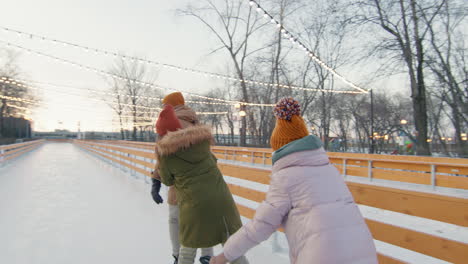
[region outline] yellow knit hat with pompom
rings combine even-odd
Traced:
[[[283,146],[291,142],[309,135],[309,132],[307,128],[306,124],[303,119],[300,115],[300,106],[298,102],[292,98],[282,98],[277,104],[273,111],[276,118],[276,124],[271,137],[270,140],[271,147],[276,151]]]

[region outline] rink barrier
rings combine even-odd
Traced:
[[[359,204],[396,212],[439,221],[460,226],[468,227],[468,199],[399,189],[352,182],[347,182],[348,187],[353,195],[355,201]],[[409,229],[402,227],[369,219],[365,219],[373,236],[377,240],[433,257],[454,263],[463,263],[468,257],[468,244]],[[150,172],[154,167],[154,154],[147,151],[140,151],[132,149],[139,144],[109,145],[99,141],[81,141],[75,140],[76,144],[100,156],[140,173],[150,177]],[[218,163],[223,175],[266,185],[269,185],[271,170],[254,168],[237,165]],[[265,199],[267,193],[234,184],[227,184],[234,195],[259,203]],[[242,205],[237,204],[239,211],[244,217],[253,218],[255,210]],[[389,256],[379,254],[379,263],[404,263],[404,262]],[[138,164],[145,168],[138,167],[133,164]]]
[[[343,176],[353,176],[367,178],[371,181],[377,179],[402,182],[440,187],[463,189],[468,190],[468,159],[407,156],[369,154],[347,153],[327,152],[330,161],[340,172]],[[212,148],[217,158],[254,164],[271,165],[272,153],[271,149],[246,148],[232,147],[223,147],[217,146]]]
[[[36,140],[32,141],[29,141],[29,142],[13,144],[5,145],[0,146],[0,163],[13,159],[29,152],[35,149],[44,143],[44,140]]]
[[[428,186],[461,189],[468,190],[468,159],[424,157],[412,156],[390,155],[349,153],[329,152],[330,162],[345,176],[352,176],[366,178],[371,182],[375,179],[424,185]],[[211,148],[217,159],[229,160],[246,163],[266,165],[271,165],[272,155],[272,150],[263,148],[253,148],[235,147],[215,146]],[[117,140],[111,141],[97,140],[94,142],[110,144],[109,145],[148,150],[153,151],[155,147],[155,143]]]

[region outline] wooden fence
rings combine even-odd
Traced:
[[[6,145],[4,145],[0,146],[0,163],[3,162],[13,159],[32,150],[37,148],[38,147],[42,144],[43,144],[44,140],[35,140],[33,141],[29,141],[29,142]]]
[[[331,163],[335,165],[342,175],[368,178],[369,180],[378,179],[425,185],[430,185],[434,187],[441,187],[463,189],[468,190],[468,159],[444,158],[386,155],[350,153],[328,152]],[[237,161],[255,164],[272,165],[272,149],[256,148],[224,147],[216,146],[211,149],[218,159]],[[114,145],[149,150],[154,150],[156,144],[145,142],[117,141],[95,141]]]
[[[436,194],[404,190],[359,183],[347,182],[349,188],[358,204],[364,205],[405,214],[439,221],[464,227],[468,227],[468,199],[458,198]],[[373,236],[377,240],[453,263],[467,263],[468,257],[468,244],[409,229],[395,225],[372,220],[365,219]],[[138,144],[126,142],[112,142],[92,141],[86,141],[74,140],[77,145],[104,158],[147,176],[150,176],[150,172],[154,167],[154,154],[148,150],[155,148],[153,144]],[[230,164],[218,164],[224,175],[262,184],[269,184],[270,169],[261,169]],[[228,184],[231,191],[234,195],[256,202],[261,202],[266,198],[264,192],[233,184]],[[358,160],[380,166],[381,159],[371,160],[372,156],[356,158],[349,156],[345,160]],[[254,215],[254,209],[238,204],[241,215],[251,219]],[[379,253],[379,263],[404,263],[403,261]],[[397,160],[394,164],[409,166],[413,169],[419,166],[430,166],[434,164],[419,164],[414,167],[407,161]],[[436,163],[436,165],[451,170],[450,162]],[[223,155],[232,155],[228,151],[245,151],[241,150],[223,148]],[[247,158],[257,158],[258,151],[254,151],[254,154]],[[215,154],[220,155],[219,148],[214,148]],[[139,150],[135,149],[139,145],[145,145]],[[246,155],[242,152],[233,156],[239,156]],[[337,158],[332,153],[331,158]],[[263,158],[265,154],[258,158]]]
[[[331,163],[335,165],[342,175],[349,176],[363,177],[371,179],[379,179],[442,187],[462,189],[468,190],[468,159],[444,158],[387,155],[328,152]],[[213,147],[213,151],[219,159],[230,160],[258,164],[271,165],[272,161],[272,151],[267,149],[228,147]]]

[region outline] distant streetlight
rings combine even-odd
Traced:
[[[467,134],[465,133],[461,133],[461,137],[467,137]]]
[[[400,124],[403,125],[409,124],[408,123],[408,121],[404,119],[402,119],[401,121],[400,119]]]
[[[245,110],[241,110],[238,112],[239,118],[239,139],[238,146],[240,147],[242,145],[241,142],[242,134],[244,130],[243,123],[243,121],[246,115],[246,111]],[[239,103],[239,108],[242,109],[241,107],[242,107]],[[237,105],[236,106],[237,108]]]
[[[452,141],[452,138],[449,138],[446,140],[451,141]]]
[[[237,109],[239,109],[241,106],[241,104],[238,103],[233,106]]]
[[[432,142],[432,139],[427,139],[428,144],[429,143]]]

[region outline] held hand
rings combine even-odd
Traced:
[[[211,258],[210,263],[211,264],[225,264],[229,261],[225,258],[224,254],[221,254],[217,256]]]
[[[161,180],[160,173],[159,175],[159,170],[155,169],[156,170],[152,171],[153,178],[160,180]]]

